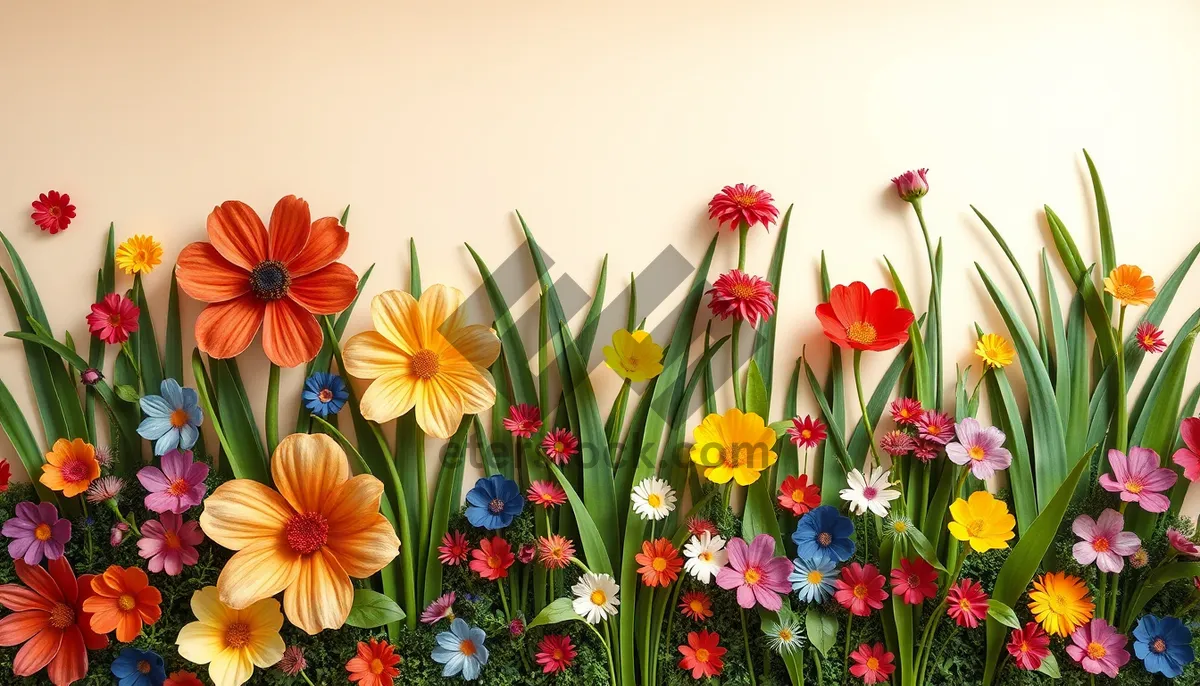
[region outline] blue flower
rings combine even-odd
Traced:
[[[462,618],[456,618],[452,623],[449,630],[440,633],[436,636],[437,646],[433,649],[431,657],[434,661],[444,665],[442,676],[449,677],[461,674],[464,680],[474,680],[480,675],[481,669],[487,663],[489,655],[485,644],[486,634],[484,630],[469,626]]]
[[[837,576],[837,568],[835,562],[829,560],[816,563],[811,563],[801,559],[794,559],[793,564],[793,570],[789,575],[788,579],[800,600],[809,603],[819,603],[831,596],[834,590],[834,581]]]
[[[826,505],[818,507],[804,515],[799,521],[792,538],[797,547],[798,557],[811,563],[817,564],[828,561],[835,562],[845,562],[855,553],[855,544],[853,539],[854,525],[850,519],[841,515],[835,507]]]
[[[327,417],[340,411],[349,397],[349,393],[343,380],[340,376],[326,372],[316,372],[307,379],[302,394],[302,399],[310,412],[321,417]]]
[[[160,383],[160,395],[146,395],[140,398],[140,406],[145,417],[138,426],[138,434],[146,440],[155,441],[154,453],[161,456],[174,449],[190,450],[195,444],[199,435],[199,428],[203,420],[203,411],[199,405],[197,392],[193,389],[181,387],[176,380],[168,378]]]
[[[523,511],[524,499],[516,483],[499,475],[479,479],[474,487],[466,495],[467,504],[466,517],[473,526],[490,530],[501,529],[511,524],[512,520]]]
[[[126,647],[113,662],[110,669],[112,673],[117,679],[118,686],[161,686],[166,679],[166,675],[163,658],[151,651],[146,651]]]
[[[1139,621],[1133,632],[1135,640],[1134,648],[1137,657],[1143,661],[1146,670],[1151,673],[1159,673],[1170,679],[1180,676],[1185,666],[1194,660],[1191,631],[1178,619],[1174,617],[1159,618],[1153,615],[1145,615]]]

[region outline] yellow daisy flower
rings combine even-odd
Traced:
[[[120,244],[117,248],[115,254],[115,263],[126,275],[141,274],[148,274],[162,261],[163,251],[162,247],[152,236],[142,235],[134,235]]]
[[[658,376],[663,370],[662,359],[664,350],[654,342],[649,332],[641,330],[631,332],[624,330],[616,330],[612,336],[612,346],[604,346],[603,351],[607,365],[621,377],[630,381],[644,381]]]
[[[260,600],[241,610],[235,610],[220,602],[217,587],[208,586],[193,593],[191,600],[191,608],[198,621],[187,624],[180,631],[177,638],[178,652],[185,659],[197,664],[209,664],[209,675],[216,686],[239,686],[251,680],[255,666],[264,669],[277,663],[284,653],[285,645],[279,633],[283,623],[279,602],[272,597]]]
[[[1125,264],[1115,267],[1104,280],[1104,290],[1115,298],[1123,306],[1137,305],[1144,306],[1151,304],[1157,295],[1153,278],[1148,275],[1144,275],[1138,266]]]
[[[987,366],[998,369],[1012,364],[1017,353],[1007,339],[997,334],[989,333],[981,336],[977,343],[975,355],[982,359]]]
[[[733,407],[722,416],[714,413],[709,415],[694,429],[693,436],[695,442],[690,451],[691,460],[703,468],[703,476],[714,483],[726,483],[732,478],[738,485],[748,485],[757,481],[761,472],[776,462],[778,456],[772,449],[777,435],[765,422],[763,418],[754,413],[744,413]]]
[[[993,549],[1008,549],[1008,541],[1014,538],[1015,518],[1009,513],[1005,501],[995,499],[988,491],[976,491],[966,500],[960,498],[950,505],[950,512],[954,520],[947,524],[952,536],[958,540],[968,542],[975,551],[982,552]]]
[[[1032,583],[1034,590],[1029,593],[1031,601],[1028,608],[1047,633],[1065,637],[1073,633],[1077,628],[1090,621],[1096,608],[1088,594],[1088,588],[1080,578],[1060,572],[1049,572]]]

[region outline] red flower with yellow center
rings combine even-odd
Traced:
[[[399,671],[395,666],[401,662],[401,657],[394,652],[394,648],[390,643],[372,638],[369,642],[358,642],[356,656],[348,661],[345,667],[349,673],[349,681],[356,682],[361,686],[393,686],[395,678],[399,676]]]
[[[819,487],[815,484],[809,484],[807,474],[787,477],[781,486],[778,501],[781,507],[799,516],[820,505],[821,500]]]
[[[659,586],[665,587],[670,585],[678,576],[684,564],[677,551],[668,538],[659,538],[653,541],[643,541],[642,546],[642,552],[635,556],[636,561],[640,566],[637,572],[642,575],[643,584],[650,587]]]
[[[828,302],[819,304],[816,308],[816,314],[822,325],[827,338],[842,348],[877,351],[889,350],[904,344],[908,339],[908,329],[915,319],[912,312],[900,306],[898,296],[891,289],[879,289],[872,292],[863,282],[853,282],[847,286],[839,285],[833,287]]]
[[[679,606],[681,613],[693,620],[699,622],[703,622],[714,614],[711,608],[711,599],[707,594],[701,591],[690,591],[684,594],[680,601]]]
[[[709,203],[709,219],[718,219],[718,228],[728,222],[730,230],[735,230],[743,227],[747,228],[760,224],[766,229],[778,219],[779,210],[774,206],[771,194],[754,186],[740,183],[732,186],[725,186],[720,193],[716,194]]]
[[[736,321],[748,321],[753,328],[761,321],[768,319],[774,314],[776,296],[769,281],[736,269],[719,276],[713,287],[707,292],[711,297],[709,307],[713,314],[723,320],[733,316]]]
[[[576,551],[572,542],[568,539],[558,534],[551,534],[547,537],[539,538],[537,542],[539,562],[548,569],[563,569],[569,564]]]
[[[508,570],[515,561],[511,546],[505,539],[497,535],[490,539],[485,538],[480,541],[480,547],[471,552],[472,560],[469,565],[470,569],[485,579],[495,581],[508,576]]]

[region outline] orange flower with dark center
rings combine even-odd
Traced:
[[[215,358],[232,358],[246,349],[261,326],[265,355],[277,366],[293,367],[311,360],[321,348],[323,333],[315,315],[339,313],[355,298],[358,278],[351,269],[335,261],[344,253],[349,241],[348,233],[333,216],[311,222],[307,201],[287,195],[275,206],[267,229],[253,209],[240,201],[227,201],[210,213],[206,226],[210,242],[190,243],[179,255],[176,271],[179,284],[191,297],[209,304],[196,321],[195,331],[198,348]]]
[[[132,641],[140,635],[144,624],[153,625],[161,616],[162,594],[150,584],[145,572],[135,567],[123,568],[113,564],[104,573],[93,578],[91,584],[94,595],[83,602],[83,610],[91,614],[90,626],[97,634],[107,634],[115,629],[118,641],[127,643]]]
[[[658,586],[667,587],[677,578],[684,563],[668,538],[659,538],[653,541],[644,541],[642,545],[642,552],[635,556],[636,561],[640,566],[637,572],[642,575],[643,584],[650,587]]]
[[[54,444],[51,451],[45,455],[46,460],[40,482],[52,491],[61,491],[65,497],[73,497],[86,491],[93,481],[100,476],[100,466],[95,457],[95,449],[91,444],[77,438],[72,441],[60,438]]]
[[[827,338],[840,347],[861,350],[884,351],[903,345],[908,339],[907,330],[914,320],[913,312],[900,306],[897,294],[889,289],[879,289],[872,292],[863,282],[854,282],[847,286],[839,285],[833,287],[828,302],[819,304],[816,308],[816,314],[822,325]]]

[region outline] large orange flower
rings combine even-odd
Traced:
[[[239,201],[227,201],[211,212],[206,223],[210,242],[197,242],[186,246],[177,259],[176,273],[180,287],[193,298],[210,304],[196,320],[195,331],[198,348],[216,358],[231,358],[246,350],[261,325],[264,351],[272,362],[282,367],[293,367],[313,359],[322,345],[322,330],[314,315],[333,314],[347,307],[356,294],[357,277],[351,269],[335,261],[344,253],[349,241],[348,231],[332,216],[311,223],[308,202],[290,195],[278,201],[271,215],[269,231],[252,208]]]
[[[350,610],[354,591],[350,577],[367,578],[384,567],[398,555],[399,541],[390,523],[379,512],[383,484],[371,474],[351,477],[345,453],[329,435],[293,434],[282,440],[272,456],[271,470],[278,492],[254,480],[238,479],[221,484],[205,501],[200,523],[205,533],[216,543],[238,552],[225,564],[217,583],[220,601],[234,610],[243,610],[257,601],[284,591],[283,604],[288,621],[311,634],[342,627]]]
[[[91,586],[95,594],[84,601],[82,607],[85,612],[91,613],[90,628],[98,634],[107,634],[115,629],[118,641],[127,643],[133,641],[141,632],[144,624],[152,625],[161,618],[161,593],[151,585],[145,572],[137,567],[124,568],[112,564],[103,574],[92,577]]]
[[[93,480],[100,476],[100,466],[95,457],[95,449],[91,444],[77,438],[72,441],[60,438],[54,444],[51,451],[45,455],[46,463],[42,466],[43,472],[39,480],[42,484],[54,491],[61,491],[65,497],[73,497],[87,490]]]

